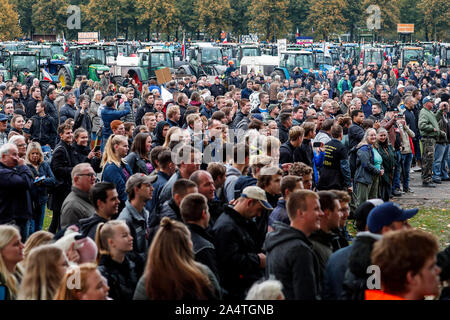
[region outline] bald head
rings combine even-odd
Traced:
[[[197,170],[190,176],[190,180],[196,183],[198,187],[198,192],[203,195],[210,201],[214,199],[214,192],[215,190],[214,181],[211,175],[208,171],[202,170]]]

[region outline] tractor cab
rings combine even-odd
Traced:
[[[4,65],[7,71],[5,75],[5,80],[10,80],[15,74],[19,82],[23,83],[25,79],[24,71],[27,70],[30,72],[30,76],[37,77],[39,78],[40,74],[39,63],[39,56],[35,52],[21,51],[11,51],[5,61]]]
[[[450,65],[450,43],[441,43],[439,47],[440,51],[439,54],[440,58],[440,62],[439,64],[441,68],[448,68]]]
[[[156,77],[155,71],[159,69],[165,68],[167,67],[172,70],[174,66],[173,56],[169,50],[157,49],[144,49],[144,50],[138,50],[139,66],[146,70],[148,74],[147,79]]]
[[[359,62],[363,64],[363,67],[376,64],[379,68],[381,67],[384,60],[384,52],[382,48],[367,47],[369,48],[364,48],[362,51],[362,55],[363,57],[361,62]]]
[[[400,58],[398,62],[398,66],[400,69],[404,69],[409,63],[418,64],[422,64],[424,61],[424,52],[423,48],[419,47],[402,47],[400,51]]]
[[[279,67],[274,70],[272,77],[279,75],[281,79],[289,79],[291,74],[296,67],[301,68],[304,73],[309,73],[314,67],[314,61],[312,52],[308,51],[296,50],[291,50],[289,51],[285,51],[280,53]]]
[[[187,57],[188,61],[188,64],[184,64],[179,67],[177,71],[177,77],[184,77],[185,75],[206,76],[217,76],[221,75],[225,72],[226,68],[223,51],[222,47],[214,46],[209,43],[195,43],[190,46]]]

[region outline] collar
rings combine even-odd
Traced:
[[[74,186],[72,186],[71,190],[77,197],[81,198],[86,201],[86,202],[90,204],[89,197],[89,193],[87,192],[85,192]]]
[[[148,220],[148,212],[145,208],[144,206],[143,211],[144,212],[140,213],[131,205],[131,204],[129,200],[127,200],[125,204],[125,205],[133,219],[137,220],[138,221],[143,221],[146,223]]]

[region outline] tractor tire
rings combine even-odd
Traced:
[[[286,78],[284,72],[283,72],[280,70],[274,70],[276,71],[272,72],[271,77],[273,80],[275,76],[278,75],[279,75],[281,80],[284,80]]]
[[[63,88],[67,85],[72,85],[71,76],[65,68],[61,68],[59,71],[58,75],[58,79],[60,82]]]
[[[125,78],[119,75],[115,76],[113,76],[111,80],[112,83],[118,87],[123,86],[123,83]]]

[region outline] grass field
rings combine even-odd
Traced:
[[[427,232],[434,234],[438,239],[440,248],[443,249],[450,245],[450,209],[443,208],[425,207],[419,207],[419,211],[417,215],[410,220],[411,226],[415,228],[419,228]],[[348,230],[351,235],[355,236],[357,232],[352,223],[348,223]],[[410,209],[414,207],[406,207],[403,209]],[[450,200],[445,201],[448,202],[450,208]]]

